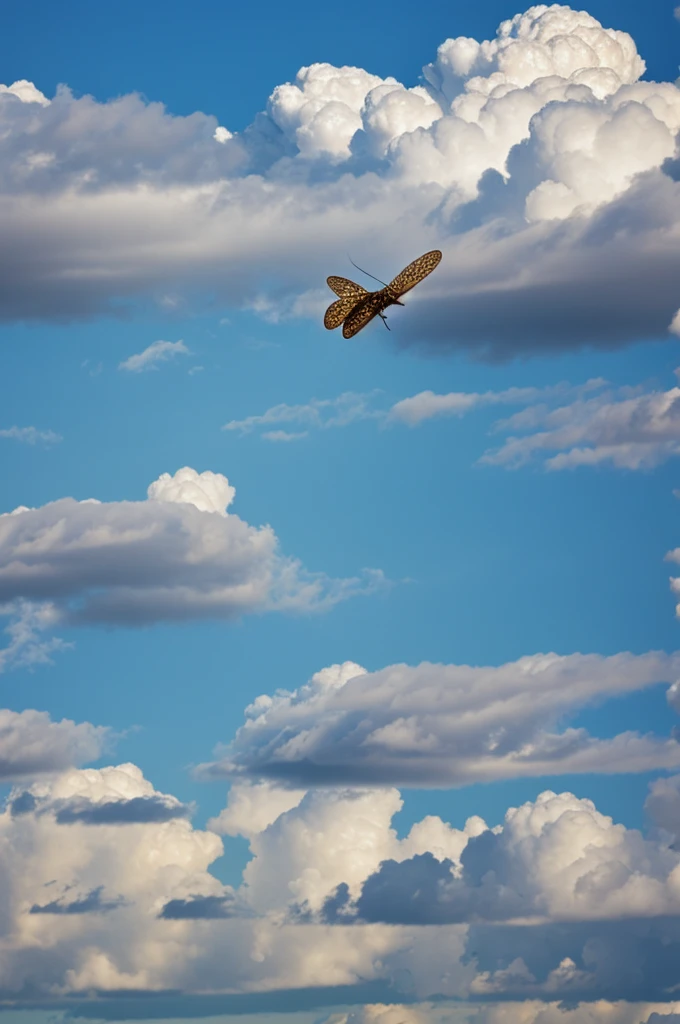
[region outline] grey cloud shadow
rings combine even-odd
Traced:
[[[45,809],[54,810],[57,824],[66,825],[79,823],[88,825],[135,824],[163,823],[178,818],[188,818],[192,811],[188,805],[171,803],[157,796],[135,797],[128,800],[115,800],[97,803],[81,799],[65,802]]]
[[[29,914],[70,915],[96,913],[106,913],[126,905],[125,900],[121,897],[111,900],[102,899],[103,886],[98,886],[81,898],[66,902],[59,899],[44,905],[33,904],[30,909]]]
[[[162,919],[179,920],[210,920],[227,919],[245,916],[244,912],[232,896],[222,896],[211,895],[207,896],[192,896],[186,899],[174,899],[165,904],[158,917]]]
[[[209,1017],[223,1015],[308,1011],[343,1005],[350,1006],[372,1003],[409,1003],[415,1001],[415,997],[399,992],[386,981],[375,981],[346,986],[334,986],[300,989],[288,989],[259,993],[215,995],[188,995],[176,990],[143,993],[127,990],[94,992],[88,997],[64,999],[39,999],[33,991],[25,991],[25,999],[15,991],[0,990],[0,1011],[23,1009],[43,1010],[47,1009],[63,1011],[65,1020],[74,1019],[116,1021],[125,1020],[154,1020]]]

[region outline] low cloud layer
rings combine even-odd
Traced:
[[[536,7],[501,24],[494,40],[447,39],[413,89],[358,68],[313,64],[273,91],[263,112],[241,133],[232,133],[204,113],[178,118],[132,94],[102,104],[62,88],[49,100],[27,81],[0,90],[0,215],[6,247],[0,294],[0,314],[4,319],[90,316],[115,307],[121,300],[210,291],[218,301],[256,309],[273,319],[321,313],[328,301],[325,274],[348,272],[338,256],[350,249],[382,278],[396,273],[418,253],[438,246],[445,253],[441,266],[394,318],[393,342],[442,350],[469,347],[479,356],[502,360],[521,352],[552,351],[590,344],[607,347],[666,333],[680,305],[680,210],[676,137],[680,124],[680,90],[672,83],[642,82],[645,67],[630,36],[566,6]]]
[[[675,739],[627,732],[606,740],[593,737],[583,728],[558,728],[567,717],[596,702],[663,682],[675,683],[680,670],[679,656],[654,653],[643,655],[534,655],[495,668],[422,663],[418,666],[393,665],[371,674],[352,662],[323,669],[296,691],[259,696],[246,710],[246,721],[219,759],[198,769],[206,777],[261,777],[300,787],[354,785],[452,786],[503,779],[586,772],[635,772],[680,766],[680,745]]]
[[[298,561],[279,554],[277,537],[270,526],[255,528],[227,510],[236,492],[224,475],[185,468],[172,475],[164,474],[150,485],[146,501],[104,502],[63,498],[37,509],[20,508],[0,516],[0,599],[13,615],[18,601],[43,602],[42,618],[51,624],[60,621],[76,624],[146,625],[154,622],[214,618],[231,619],[247,613],[281,610],[302,612],[326,609],[343,599],[379,588],[384,582],[380,571],[367,571],[360,577],[338,580],[305,571]]]
[[[323,1003],[320,987],[350,986],[382,982],[395,1000],[441,996],[462,1000],[530,998],[545,1005],[560,999],[666,1001],[680,950],[680,857],[666,829],[647,838],[600,813],[590,801],[550,792],[507,812],[501,824],[491,828],[477,815],[457,829],[434,815],[425,817],[400,839],[393,823],[403,804],[396,789],[321,789],[293,794],[268,784],[235,783],[222,819],[232,833],[248,837],[251,855],[238,888],[222,885],[209,869],[224,847],[215,833],[195,829],[185,817],[119,823],[87,821],[59,824],[59,807],[176,800],[156,791],[133,764],[68,772],[13,792],[0,819],[0,865],[8,883],[0,909],[0,990],[7,999],[51,999],[91,993],[239,993],[246,999],[259,993],[314,988]],[[484,1024],[498,1023],[479,1009]]]

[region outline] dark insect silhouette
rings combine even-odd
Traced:
[[[324,326],[331,331],[343,323],[343,337],[348,339],[354,336],[378,314],[387,326],[384,310],[393,304],[402,305],[400,298],[434,270],[442,259],[442,253],[438,250],[433,250],[419,257],[411,263],[387,285],[379,291],[369,292],[361,286],[343,277],[331,276],[327,278],[328,285],[340,297],[327,309],[324,319]]]

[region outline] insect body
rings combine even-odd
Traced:
[[[340,297],[327,309],[324,319],[324,324],[327,329],[331,330],[343,324],[343,337],[348,339],[354,336],[378,314],[386,325],[385,309],[394,304],[403,305],[399,298],[421,281],[436,268],[442,257],[440,250],[433,250],[421,256],[410,264],[386,286],[379,291],[369,292],[361,286],[345,278],[333,276],[327,278],[328,285]]]

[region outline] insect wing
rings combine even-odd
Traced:
[[[343,328],[343,338],[348,339],[354,336],[364,327],[381,311],[385,304],[384,292],[371,293],[353,309],[351,313],[346,317]]]
[[[389,285],[390,291],[398,296],[405,294],[434,270],[442,259],[442,253],[438,250],[433,250],[421,256],[408,265]]]
[[[345,296],[337,300],[330,305],[327,310],[324,317],[324,326],[329,330],[334,329],[340,325],[347,316],[361,300],[351,296]]]
[[[355,302],[364,296],[368,294],[368,291],[358,284],[348,279],[337,276],[331,276],[326,279],[329,286],[340,298],[346,298],[353,297]]]

